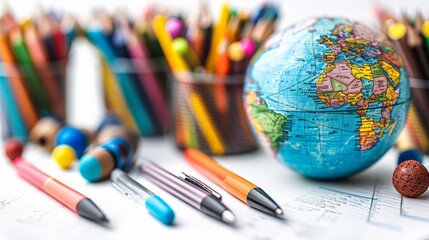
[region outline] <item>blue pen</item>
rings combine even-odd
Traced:
[[[145,205],[150,214],[166,225],[170,225],[173,223],[175,215],[171,207],[160,198],[145,187],[140,184],[134,180],[130,177],[126,173],[119,169],[115,169],[111,175],[111,181],[112,185],[120,192],[126,196],[132,198],[137,202],[141,204]]]

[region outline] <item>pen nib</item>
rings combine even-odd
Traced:
[[[281,208],[277,208],[276,210],[275,208],[275,212],[276,216],[281,217],[282,217],[284,213],[282,209]]]
[[[221,218],[221,220],[226,223],[231,224],[235,223],[236,222],[236,218],[231,211],[227,210],[226,210],[222,213]]]

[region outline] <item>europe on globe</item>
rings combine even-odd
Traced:
[[[381,33],[373,30],[358,22],[342,18],[321,17],[304,19],[274,34],[266,41],[253,58],[247,70],[244,89],[244,107],[253,130],[260,143],[281,161],[297,172],[307,177],[321,179],[336,179],[351,176],[369,167],[382,157],[393,145],[405,123],[410,101],[410,87],[402,62],[389,40]]]

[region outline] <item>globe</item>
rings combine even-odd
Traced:
[[[382,157],[394,144],[405,123],[409,107],[410,95],[409,83],[400,58],[392,45],[384,35],[374,31],[360,23],[342,18],[321,17],[304,19],[272,35],[260,48],[251,61],[246,73],[243,95],[245,109],[252,129],[260,144],[282,162],[295,171],[307,177],[321,179],[337,179],[351,176],[369,167]]]

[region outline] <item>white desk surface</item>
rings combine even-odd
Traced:
[[[175,225],[171,227],[162,225],[147,213],[145,208],[122,196],[111,187],[109,181],[90,185],[81,177],[75,167],[68,171],[61,171],[46,153],[35,147],[29,146],[23,156],[48,173],[91,198],[107,215],[111,222],[110,227],[103,227],[77,216],[57,202],[19,178],[4,156],[0,153],[0,239],[144,239],[274,239],[316,238],[337,239],[401,239],[424,239],[429,237],[429,220],[420,213],[428,212],[429,198],[428,192],[416,201],[401,198],[392,188],[390,180],[398,153],[393,149],[372,167],[347,181],[333,182],[321,182],[308,180],[296,174],[262,150],[247,154],[216,158],[224,165],[260,186],[280,204],[285,208],[287,221],[280,221],[250,208],[212,184],[224,197],[224,202],[237,216],[238,222],[235,227],[228,226],[208,217],[161,190],[133,171],[132,175],[171,205],[176,213]],[[98,63],[93,50],[86,42],[79,40],[75,44],[69,70],[69,122],[79,126],[94,128],[104,112],[100,108],[102,102],[99,81]],[[373,26],[375,25],[370,8],[372,1],[328,1],[292,0],[281,3],[283,19],[280,27],[303,17],[320,15],[347,16]],[[169,136],[152,138],[143,138],[137,155],[142,162],[144,158],[153,160],[174,173],[185,171],[206,180],[186,164]],[[89,13],[91,7],[103,5],[112,9],[119,6],[125,6],[133,12],[142,8],[148,1],[130,1],[125,4],[120,0],[100,1],[60,1],[50,0],[42,2],[44,6],[52,6],[65,9],[82,17]],[[419,8],[426,14],[429,10],[429,1],[424,0],[406,1],[387,1],[381,1],[397,12],[402,9],[412,12]],[[33,6],[25,0],[8,1],[18,16],[28,16]],[[197,1],[164,1],[163,3],[192,9]],[[257,5],[258,1],[230,1],[235,4]],[[217,10],[220,1],[212,3]]]

